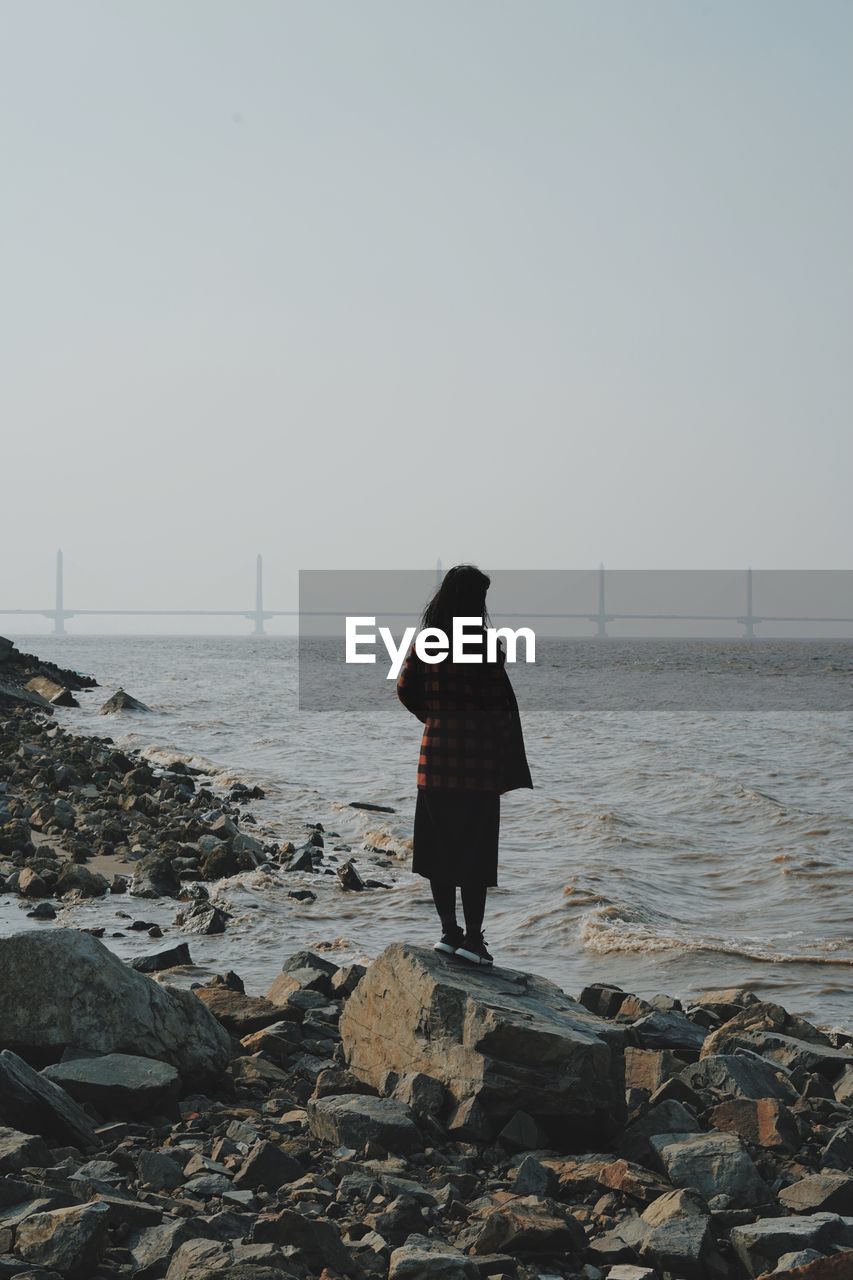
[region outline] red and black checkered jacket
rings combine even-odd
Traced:
[[[448,659],[436,664],[426,664],[410,649],[396,684],[399,700],[424,724],[417,775],[417,788],[503,792],[532,786],[516,699],[505,666],[505,652],[499,644],[497,663],[453,664]]]

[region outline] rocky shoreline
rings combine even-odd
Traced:
[[[663,995],[648,1000],[605,984],[589,986],[575,1000],[547,980],[512,970],[479,971],[423,948],[395,943],[365,969],[304,951],[282,958],[281,971],[264,996],[248,995],[233,971],[200,982],[191,965],[191,938],[125,964],[89,932],[53,924],[56,900],[173,897],[187,935],[228,927],[205,883],[265,864],[310,870],[324,859],[323,832],[314,826],[301,846],[272,844],[253,834],[246,787],[220,795],[186,765],[159,770],[106,740],[74,737],[53,722],[48,701],[25,685],[42,678],[73,694],[79,675],[46,666],[0,642],[0,881],[46,923],[0,941],[0,1277],[167,1280],[336,1280],[474,1280],[491,1277],[633,1280],[720,1280],[771,1275],[800,1280],[851,1280],[853,1267],[853,1036],[825,1031],[744,989],[708,992],[689,1007]]]

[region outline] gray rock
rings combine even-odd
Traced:
[[[109,888],[109,883],[105,877],[91,871],[83,865],[67,862],[61,867],[54,890],[56,897],[62,897],[68,894],[74,893],[84,898],[93,898],[105,896]]]
[[[283,962],[281,974],[275,979],[267,994],[267,998],[278,1004],[284,1004],[290,995],[298,989],[314,991],[326,996],[332,996],[332,980],[338,967],[311,951],[300,951],[290,956]]]
[[[175,1068],[169,1064],[148,1058],[124,1054],[110,1054],[99,1057],[90,1057],[63,1062],[45,1068],[42,1074],[61,1087],[80,1103],[91,1103],[102,1116],[111,1118],[118,1117],[124,1118],[145,1117],[173,1112],[180,1092],[180,1078]]]
[[[752,1223],[735,1227],[731,1233],[730,1240],[735,1253],[749,1276],[756,1277],[774,1269],[783,1254],[809,1248],[821,1253],[853,1248],[853,1218],[844,1218],[828,1212],[799,1217],[762,1218]]]
[[[513,1192],[519,1195],[535,1195],[541,1197],[547,1197],[551,1193],[555,1179],[553,1173],[534,1156],[527,1153],[519,1165],[513,1185]]]
[[[168,1062],[176,1068],[184,1081],[218,1080],[231,1058],[231,1044],[229,1036],[192,992],[160,985],[144,975],[135,972],[91,935],[71,929],[57,929],[50,932],[28,932],[0,939],[0,1032],[5,1042],[33,1054],[73,1047],[101,1053],[123,1052]]]
[[[106,1246],[110,1210],[106,1204],[95,1202],[88,1204],[33,1214],[17,1227],[15,1244],[17,1252],[29,1263],[57,1272],[71,1280],[87,1280],[93,1274]]]
[[[423,1148],[423,1140],[410,1108],[397,1100],[348,1094],[326,1097],[309,1101],[307,1108],[309,1128],[314,1136],[333,1143],[360,1150],[369,1142],[378,1144],[395,1155]]]
[[[149,899],[164,897],[178,898],[182,888],[181,882],[170,859],[162,854],[155,852],[142,858],[135,868],[129,892],[131,896]]]
[[[8,1122],[13,1121],[25,1131],[68,1142],[85,1150],[97,1144],[91,1121],[79,1105],[61,1088],[35,1071],[22,1059],[7,1049],[0,1053],[0,1118]]]
[[[440,1081],[422,1072],[404,1074],[395,1084],[392,1095],[396,1099],[411,1107],[416,1114],[437,1116],[443,1109],[447,1101],[447,1091]]]
[[[162,1191],[171,1191],[182,1185],[184,1181],[183,1168],[177,1161],[167,1154],[155,1151],[142,1151],[137,1161],[137,1171],[140,1184],[153,1190]]]
[[[825,1255],[813,1249],[804,1249],[782,1255],[773,1274],[788,1272],[793,1268],[805,1266],[809,1263],[822,1260]]]
[[[53,1163],[50,1151],[43,1139],[36,1135],[22,1133],[15,1129],[2,1127],[0,1131],[0,1174],[6,1174],[29,1166],[48,1167]]]
[[[659,1103],[646,1111],[626,1129],[618,1149],[620,1155],[629,1160],[645,1163],[651,1155],[650,1139],[652,1136],[700,1132],[700,1126],[695,1116],[681,1103],[672,1098]]]
[[[479,1280],[480,1272],[475,1261],[445,1242],[417,1234],[411,1234],[405,1244],[391,1252],[388,1280]]]
[[[184,1185],[184,1191],[197,1198],[204,1199],[224,1195],[232,1190],[232,1184],[231,1179],[223,1174],[215,1173],[201,1173],[189,1179]]]
[[[718,1195],[728,1195],[737,1206],[768,1204],[774,1199],[770,1189],[761,1177],[739,1138],[733,1134],[712,1132],[696,1134],[670,1134],[651,1137],[650,1143],[670,1181],[677,1187],[692,1189],[707,1200]]]
[[[651,1260],[665,1273],[697,1280],[704,1280],[718,1260],[710,1227],[710,1216],[705,1202],[694,1191],[683,1189],[661,1195],[643,1212],[642,1221],[646,1229],[639,1250],[642,1257]],[[722,1280],[723,1271],[721,1263],[719,1273]]]
[[[710,1091],[729,1097],[741,1097],[755,1099],[771,1097],[785,1101],[796,1100],[797,1092],[776,1067],[753,1054],[721,1055],[707,1056],[684,1070],[678,1077],[697,1092]]]
[[[256,1220],[251,1232],[251,1241],[259,1243],[265,1242],[293,1246],[298,1262],[318,1275],[325,1267],[351,1276],[356,1270],[353,1260],[332,1222],[311,1218],[288,1208],[273,1214],[262,1214]]]
[[[843,1073],[835,1083],[834,1088],[835,1097],[838,1101],[849,1105],[853,1105],[853,1066],[848,1066]]]
[[[305,1171],[302,1165],[295,1158],[270,1141],[259,1141],[252,1148],[234,1176],[234,1186],[238,1189],[258,1189],[264,1187],[273,1191],[302,1177]]]
[[[809,1175],[780,1190],[778,1197],[782,1206],[790,1212],[799,1213],[829,1212],[844,1215],[853,1215],[853,1176],[839,1172]]]
[[[107,700],[100,709],[100,714],[112,714],[123,711],[148,712],[150,708],[120,688],[116,693]]]
[[[180,925],[184,932],[206,936],[217,935],[226,931],[228,915],[218,907],[208,903],[198,903],[192,908],[183,914]]]
[[[821,1154],[821,1163],[823,1167],[848,1171],[853,1167],[853,1124],[848,1122],[839,1126],[832,1134]]]
[[[178,1218],[138,1230],[129,1236],[126,1246],[131,1253],[133,1280],[154,1280],[164,1275],[172,1256],[182,1244],[188,1240],[197,1238],[204,1233],[204,1225],[192,1219]]]
[[[193,964],[187,943],[183,942],[176,945],[148,955],[136,957],[131,961],[131,967],[138,972],[149,974],[165,971],[180,966]]]
[[[430,949],[395,942],[376,959],[345,1004],[339,1023],[345,1051],[354,1074],[378,1087],[388,1069],[402,1075],[419,1070],[443,1082],[455,1103],[476,1095],[485,1111],[504,1120],[518,1110],[576,1132],[580,1123],[611,1128],[624,1110],[624,1092],[619,1074],[626,1029],[601,1020],[544,978],[510,970],[463,968]]]
[[[669,1049],[686,1052],[699,1052],[707,1034],[705,1029],[698,1026],[679,1010],[655,1010],[645,1016],[630,1024],[636,1042],[640,1047],[648,1049]]]

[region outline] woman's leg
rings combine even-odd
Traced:
[[[433,900],[442,925],[443,933],[452,935],[459,932],[456,916],[456,885],[430,880],[430,884]]]
[[[487,895],[487,886],[478,884],[463,886],[461,891],[462,903],[464,915],[466,937],[470,939],[477,939],[481,938]]]

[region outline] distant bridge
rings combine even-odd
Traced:
[[[607,637],[607,623],[618,621],[653,621],[730,622],[742,626],[745,638],[755,638],[755,627],[762,623],[808,623],[853,624],[853,616],[795,616],[756,614],[753,609],[753,573],[751,568],[744,570],[744,611],[736,613],[656,613],[607,611],[605,567],[601,565],[598,570],[598,595],[596,611],[533,613],[500,613],[500,618],[569,620],[574,619],[594,624],[596,636]],[[52,608],[15,609],[0,608],[1,615],[42,616],[53,620],[53,635],[66,635],[65,621],[76,617],[109,616],[144,617],[228,617],[243,618],[253,623],[252,635],[266,635],[264,622],[277,617],[299,617],[299,610],[268,610],[263,605],[263,558],[259,553],[256,558],[255,605],[253,609],[70,609],[64,606],[64,571],[62,550],[56,552],[55,602]],[[411,611],[382,611],[383,616],[411,617]],[[346,616],[337,611],[318,611],[310,616]],[[436,585],[442,580],[441,560],[436,564]]]

